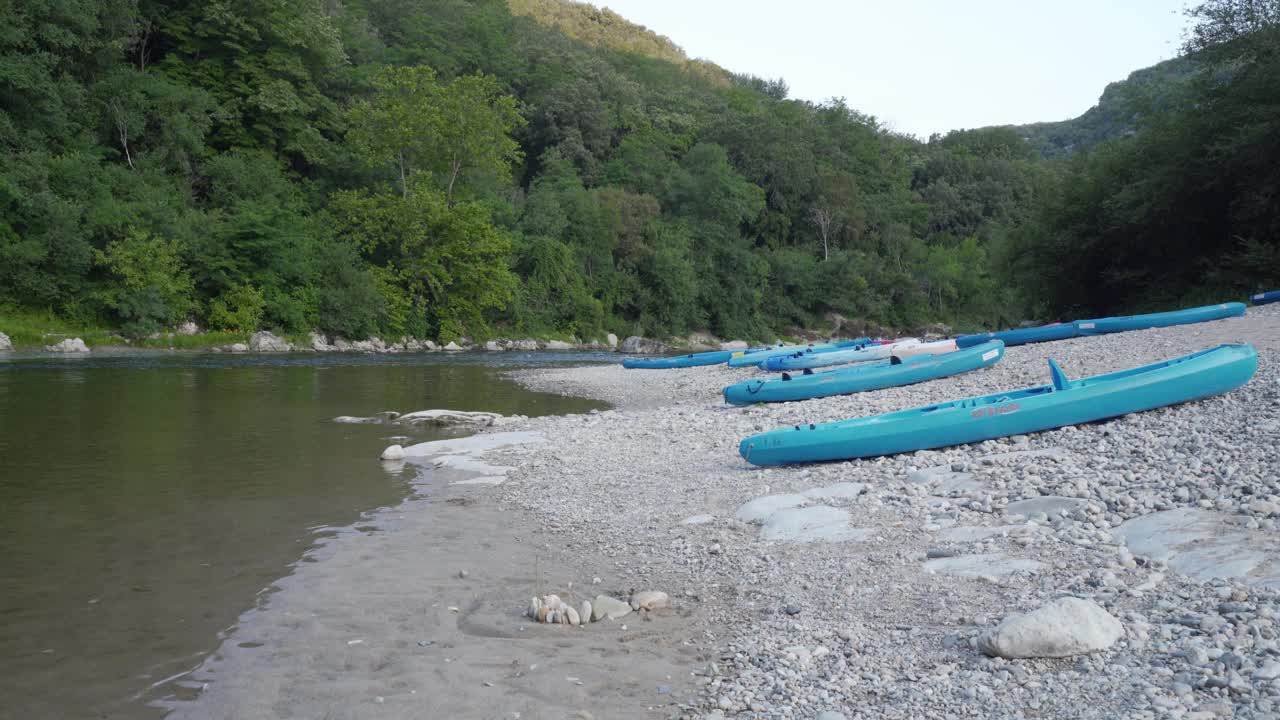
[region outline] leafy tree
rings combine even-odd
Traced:
[[[95,251],[95,261],[107,271],[110,280],[97,293],[98,300],[116,315],[125,331],[138,336],[155,332],[182,319],[192,309],[194,285],[181,259],[176,241],[163,239],[135,231],[122,240],[111,241],[104,251]]]

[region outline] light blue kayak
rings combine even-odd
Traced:
[[[1080,335],[1095,335],[1197,323],[1241,316],[1245,313],[1246,307],[1242,302],[1233,302],[1167,312],[1128,316],[1124,316],[1075,321],[1073,324]]]
[[[725,401],[734,404],[750,404],[760,402],[782,402],[849,394],[917,383],[970,371],[994,364],[1003,357],[1004,347],[1000,341],[992,341],[982,345],[938,355],[918,355],[899,362],[884,360],[858,366],[805,374],[785,373],[779,377],[751,380],[728,386],[724,390]]]
[[[1263,305],[1271,303],[1280,302],[1280,290],[1258,293],[1251,296],[1251,302],[1256,306]]]
[[[624,368],[633,369],[670,369],[714,365],[723,363],[737,355],[745,355],[775,349],[781,346],[765,346],[743,350],[737,350],[713,351],[674,356],[625,358],[622,363]]]
[[[733,357],[729,358],[727,362],[730,367],[742,367],[754,365],[762,367],[769,358],[788,355],[794,353],[806,351],[820,352],[831,351],[853,347],[869,342],[869,338],[859,338],[857,339],[806,345],[795,345],[776,348],[750,353],[741,352]]]
[[[962,348],[968,347],[994,339],[1001,340],[1007,346],[1013,346],[1032,343],[1046,342],[1072,338],[1076,337],[1080,333],[1072,322],[1059,324],[959,336],[956,340],[957,345]]]
[[[1257,353],[1251,345],[1224,345],[1158,363],[1092,377],[1069,380],[1054,361],[1049,361],[1052,384],[850,420],[780,429],[748,437],[740,443],[740,455],[755,465],[769,465],[864,458],[975,442],[1101,420],[1226,393],[1247,383],[1257,369]]]
[[[891,356],[893,348],[913,343],[918,344],[918,340],[908,340],[900,343],[886,344],[871,344],[842,349],[834,349],[826,352],[810,353],[794,353],[789,355],[772,357],[767,360],[763,369],[773,371],[800,370],[851,364],[885,359]]]

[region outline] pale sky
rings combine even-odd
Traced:
[[[1182,13],[1186,0],[881,0],[594,0],[630,20],[670,38],[691,57],[708,59],[730,71],[786,80],[792,97],[816,102],[843,96],[851,108],[873,115],[893,129],[922,137],[952,129],[1070,119],[1090,108],[1108,83],[1125,78],[1130,72],[1176,55],[1187,23]]]

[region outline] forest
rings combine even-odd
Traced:
[[[1280,0],[1210,0],[1194,7],[1182,57],[1109,88],[1098,108],[1070,123],[961,130],[923,140],[894,132],[839,98],[818,104],[789,98],[786,82],[740,75],[686,56],[675,44],[606,10],[560,0],[27,0],[0,8],[0,314],[37,313],[142,337],[190,320],[211,331],[319,332],[349,338],[603,337],[606,332],[676,338],[697,330],[731,338],[764,338],[834,323],[907,330],[942,321],[963,330],[1222,299],[1280,286]]]

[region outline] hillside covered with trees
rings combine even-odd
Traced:
[[[924,142],[896,134],[839,99],[819,104],[789,99],[784,81],[734,75],[613,14],[563,0],[218,0],[197,4],[158,0],[33,0],[0,7],[0,308],[48,312],[72,322],[106,323],[140,336],[191,318],[211,329],[246,332],[262,328],[357,337],[485,338],[497,335],[714,334],[756,338],[798,327],[828,327],[831,314],[904,329],[942,320],[963,327],[1006,325],[1076,310],[1108,311],[1280,283],[1280,131],[1280,63],[1276,1],[1212,0],[1197,10],[1194,70],[1178,65],[1179,90],[1142,106],[1139,92],[1124,101],[1125,132],[1096,138],[1070,153],[1047,153],[1016,127],[959,131]]]

